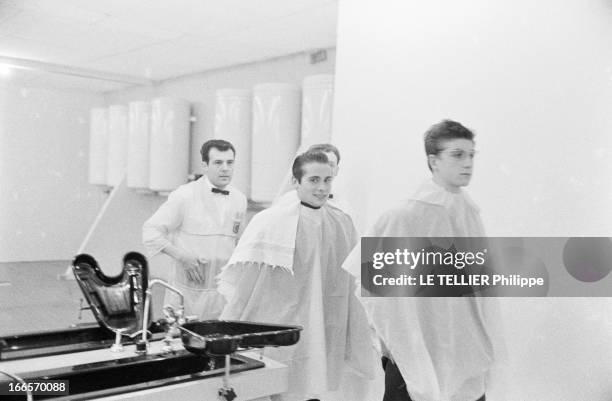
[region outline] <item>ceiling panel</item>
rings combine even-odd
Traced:
[[[254,25],[224,34],[209,36],[185,35],[179,39],[161,42],[121,54],[102,58],[84,64],[84,67],[130,75],[142,76],[155,80],[159,80],[197,72],[212,69],[294,53],[315,48],[328,47],[335,45],[336,17],[337,8],[335,3],[329,3],[310,8],[299,13],[284,17],[270,18],[266,24]]]
[[[85,4],[90,1],[74,1],[62,0],[58,1],[40,0],[13,0],[12,3],[15,8],[28,12],[37,12],[52,16],[59,17],[70,20],[74,22],[90,23],[95,23],[107,17],[105,13],[92,10],[88,10],[79,6],[79,4]],[[104,4],[106,2],[99,2]]]
[[[298,14],[272,20],[262,26],[258,26],[245,30],[232,33],[224,37],[224,40],[244,46],[251,46],[259,49],[262,55],[275,56],[305,50],[334,46],[336,37],[336,21],[337,17],[335,4],[305,10]]]
[[[281,18],[303,13],[313,8],[319,8],[332,3],[337,9],[337,2],[329,0],[294,0],[290,1],[282,0],[268,0],[264,2],[260,2],[239,0],[228,0],[223,2],[210,2],[210,6],[202,14],[205,20],[188,28],[190,33],[196,35],[216,35],[230,33],[247,28],[256,27],[263,27],[269,22]]]
[[[58,64],[158,80],[285,55],[311,49],[335,46],[337,0],[268,0],[261,2],[246,0],[176,0],[171,3],[163,0],[37,0],[0,0],[0,56],[18,57]]]
[[[72,10],[69,12],[81,13],[85,15],[90,14],[100,15],[108,17],[114,15],[132,14],[134,10],[145,8],[147,3],[159,3],[164,4],[168,8],[173,5],[167,1],[153,0],[55,0],[51,1],[47,0],[12,0],[17,6],[26,9],[32,9],[46,11],[60,15],[65,15],[66,10]]]
[[[0,34],[7,35],[37,42],[44,45],[73,49],[77,58],[99,57],[105,55],[121,53],[157,42],[159,39],[142,34],[131,32],[113,24],[102,22],[91,24],[77,22],[61,17],[52,16],[36,11],[27,11],[5,20],[0,27]]]
[[[21,13],[23,11],[22,10],[15,6],[9,3],[4,3],[0,5],[0,24],[1,24],[8,19],[13,17]]]

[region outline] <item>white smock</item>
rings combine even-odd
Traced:
[[[228,303],[221,315],[221,319],[250,321],[303,326],[299,342],[294,346],[266,349],[266,356],[289,365],[289,391],[274,399],[286,401],[316,398],[327,400],[349,400],[338,391],[349,375],[360,375],[361,382],[371,377],[375,358],[365,314],[354,294],[354,282],[339,265],[357,242],[357,235],[349,216],[337,209],[326,204],[319,209],[311,209],[297,202],[277,204],[255,216],[247,228],[230,261],[219,277],[219,291],[228,297]]]
[[[415,401],[475,401],[484,394],[490,399],[491,371],[495,359],[505,352],[500,337],[501,329],[496,298],[470,297],[412,297],[380,298],[359,296],[370,322],[381,341],[382,352],[391,358],[399,368],[410,396]],[[384,213],[367,234],[372,237],[484,237],[484,230],[479,215],[479,210],[464,192],[452,193],[428,179],[412,197]],[[342,266],[360,280],[361,258],[361,246],[356,246]]]
[[[167,200],[143,226],[143,242],[150,257],[156,255],[170,244],[187,251],[208,262],[203,268],[204,282],[198,282],[188,279],[179,261],[173,259],[169,282],[185,295],[185,314],[196,315],[201,319],[217,319],[225,304],[225,299],[217,292],[215,278],[222,266],[226,264],[234,249],[238,236],[244,227],[247,203],[246,198],[241,192],[232,186],[228,186],[224,189],[229,191],[229,196],[212,192],[212,186],[208,178],[204,176],[197,180],[181,186],[170,194]],[[178,299],[174,293],[167,291],[164,302],[178,306]]]

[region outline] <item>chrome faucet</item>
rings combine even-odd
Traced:
[[[178,326],[184,324],[184,295],[179,290],[162,280],[158,279],[154,279],[149,281],[147,290],[146,291],[143,315],[142,338],[136,344],[136,353],[143,354],[147,354],[148,345],[148,341],[147,337],[149,320],[151,291],[154,285],[160,285],[174,292],[179,296],[179,307],[176,312],[172,306],[164,306],[164,313],[170,326],[167,330],[165,339],[166,343],[166,347],[169,347],[169,342],[175,332],[178,331]]]

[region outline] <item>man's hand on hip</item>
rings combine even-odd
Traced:
[[[187,253],[180,261],[185,273],[187,279],[199,285],[203,285],[206,281],[206,270],[208,266],[208,262],[206,259],[200,258],[191,253]]]

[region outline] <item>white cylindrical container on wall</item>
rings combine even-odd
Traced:
[[[150,129],[151,107],[150,103],[145,101],[138,101],[129,103],[129,123],[127,173],[127,186],[131,188],[148,188],[149,184],[149,143]]]
[[[214,135],[215,139],[223,139],[229,141],[234,147],[236,151],[236,155],[232,185],[239,189],[248,197],[250,197],[251,177],[251,150],[252,98],[250,90],[234,89],[221,89],[216,91],[215,112],[215,124]]]
[[[113,105],[109,107],[109,137],[107,175],[107,185],[112,186],[118,185],[125,176],[127,162],[128,128],[128,111],[127,106],[121,105]]]
[[[333,101],[334,75],[330,74],[322,74],[306,77],[303,82],[301,140],[301,147],[305,148],[318,143],[331,143]]]
[[[90,131],[89,154],[89,183],[96,185],[107,185],[108,145],[109,140],[108,135],[108,108],[94,108],[90,110]]]
[[[267,83],[256,85],[253,89],[253,120],[252,143],[251,199],[257,202],[272,202],[287,171],[292,162],[299,144],[301,95],[300,90],[296,85],[281,83]]]
[[[151,119],[149,184],[151,190],[162,192],[168,192],[187,182],[189,171],[190,115],[190,103],[182,99],[168,98],[156,98],[152,100]]]

